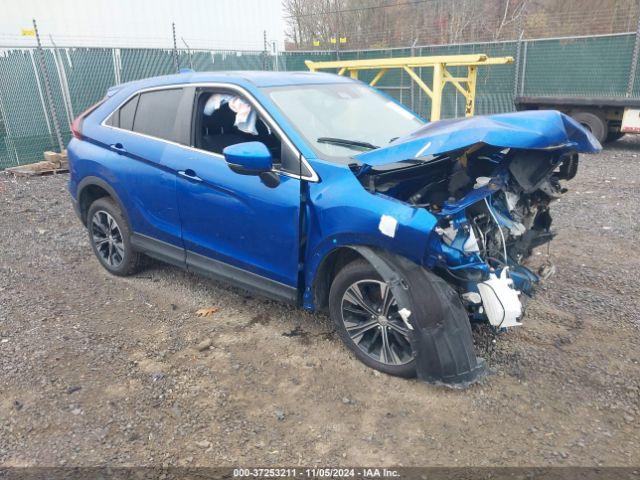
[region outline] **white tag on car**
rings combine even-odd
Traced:
[[[394,217],[387,215],[382,215],[380,219],[379,225],[379,229],[381,233],[389,237],[394,238],[396,231],[398,222]]]

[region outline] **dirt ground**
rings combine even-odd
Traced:
[[[474,328],[478,349],[496,373],[468,390],[458,391],[378,374],[358,362],[340,343],[327,318],[259,298],[156,262],[138,275],[124,279],[109,275],[93,257],[85,231],[73,213],[66,189],[67,175],[22,180],[0,174],[0,466],[178,465],[277,466],[313,465],[491,466],[604,465],[629,466],[640,465],[640,241],[640,138],[624,138],[596,156],[584,156],[577,178],[568,184],[570,190],[555,207],[555,226],[559,233],[550,250],[558,271],[529,303],[524,326],[500,335],[494,344],[486,328]],[[202,307],[219,307],[211,317],[197,318],[194,313]],[[212,347],[200,353],[195,346],[210,338]]]

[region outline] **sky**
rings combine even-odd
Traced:
[[[281,0],[13,0],[0,0],[0,47],[17,46],[31,46],[35,44],[35,38],[22,35],[22,29],[31,29],[33,17],[37,20],[38,28],[43,44],[50,45],[52,39],[59,46],[152,47],[172,47],[172,22],[175,22],[178,47],[184,47],[186,42],[191,48],[253,50],[263,50],[263,32],[266,30],[268,44],[275,42],[280,50],[284,45],[284,26]]]

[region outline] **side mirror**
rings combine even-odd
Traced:
[[[253,142],[246,142],[228,146],[223,150],[223,154],[230,169],[237,173],[245,175],[259,175],[272,171],[272,158],[271,154],[267,148],[262,142]]]

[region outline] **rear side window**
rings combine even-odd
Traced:
[[[164,90],[153,91],[140,94],[133,121],[133,131],[144,134],[163,139],[176,142],[180,141],[176,132],[175,125],[181,99],[183,93],[182,89],[168,89]],[[121,111],[121,123],[123,113]]]
[[[105,123],[110,126],[117,127],[128,130],[132,130],[133,126],[133,122],[139,97],[137,94],[117,110],[112,113]]]
[[[119,109],[119,127],[128,130],[132,130],[133,126],[134,117],[136,112],[136,108],[138,103],[139,95],[137,95],[126,103],[124,106]]]

